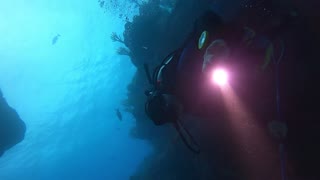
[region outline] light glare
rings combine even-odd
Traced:
[[[228,76],[226,71],[222,69],[216,69],[215,71],[214,69],[212,76],[213,82],[220,86],[224,86],[223,85],[227,84],[228,80]]]

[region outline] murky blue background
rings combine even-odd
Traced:
[[[127,57],[116,55],[116,49],[121,45],[111,41],[110,36],[113,31],[122,34],[125,22],[117,17],[117,12],[123,9],[130,19],[137,10],[131,8],[129,1],[118,1],[118,5],[100,9],[98,1],[86,0],[79,1],[73,0],[64,1],[60,0],[51,1],[37,0],[26,1],[22,0],[0,1],[0,88],[11,107],[15,108],[27,126],[27,133],[24,141],[8,151],[0,159],[0,180],[21,180],[25,179],[36,180],[88,180],[112,179],[116,180],[127,179],[135,171],[139,164],[152,150],[149,144],[140,140],[132,139],[129,135],[130,128],[134,125],[135,121],[129,113],[123,112],[123,121],[118,120],[115,114],[116,107],[122,110],[121,101],[126,98],[126,87],[131,81],[136,70]],[[52,44],[52,40],[57,34],[61,35],[55,45]]]

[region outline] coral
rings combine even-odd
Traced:
[[[120,36],[115,32],[112,32],[111,36],[110,37],[113,42],[117,42],[124,43],[124,42]]]
[[[135,4],[139,6],[142,5],[137,1],[139,0],[130,0],[130,2]]]

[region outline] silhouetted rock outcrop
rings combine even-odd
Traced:
[[[0,156],[7,150],[23,140],[25,135],[26,127],[25,123],[22,121],[16,111],[11,107],[8,104],[4,98],[0,89]]]

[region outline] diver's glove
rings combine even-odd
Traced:
[[[209,68],[212,67],[213,67],[215,62],[217,61],[221,61],[220,62],[225,60],[229,57],[230,53],[230,51],[226,43],[223,39],[219,39],[215,40],[208,46],[204,55],[204,59],[202,68],[202,72],[206,72],[211,69]]]

